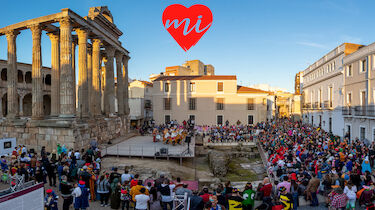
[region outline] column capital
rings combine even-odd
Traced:
[[[30,29],[32,33],[32,39],[40,39],[41,37],[42,30],[42,26],[39,24],[34,24],[32,25],[26,26]]]
[[[123,61],[123,63],[125,63],[129,61],[130,57],[127,55],[123,55],[123,59],[122,57]]]
[[[123,56],[124,56],[122,52],[121,54],[121,52],[116,50],[115,54],[116,60],[116,61],[119,60],[120,62],[120,59],[122,63]]]
[[[78,45],[78,36],[76,35],[72,35],[72,44],[76,45],[77,43]]]
[[[78,36],[78,37],[83,36],[87,36],[90,31],[88,27],[79,27],[81,28],[76,28],[75,30]]]
[[[110,45],[106,45],[105,48],[105,52],[107,57],[109,58],[113,58],[115,54],[115,50],[116,51],[114,47]]]
[[[19,36],[20,32],[16,30],[12,30],[10,31],[5,32],[5,34],[7,38],[7,39],[12,38],[16,38],[18,34]]]
[[[60,36],[59,32],[48,32],[50,33],[45,34],[49,36],[50,40],[52,40],[59,41],[60,37]]]
[[[61,27],[71,27],[71,25],[72,21],[70,17],[64,17],[59,20],[60,26]]]
[[[93,47],[92,44],[88,43],[87,44],[87,51],[93,52],[92,51]]]

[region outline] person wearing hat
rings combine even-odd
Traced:
[[[79,181],[78,185],[76,184],[72,194],[74,197],[75,198],[74,207],[76,210],[80,209],[83,210],[87,209],[89,206],[88,198],[89,196],[89,190],[85,185],[85,181],[81,181],[83,180]]]
[[[47,189],[46,191],[45,204],[46,210],[57,210],[58,208],[57,204],[58,198],[57,196],[52,189]]]
[[[279,201],[283,204],[284,208],[282,209],[286,210],[293,209],[293,199],[291,194],[289,193],[288,192],[286,187],[283,186],[279,188],[280,195],[279,196]]]
[[[239,191],[237,188],[233,188],[232,193],[232,195],[228,198],[229,210],[242,210],[242,203],[244,199],[240,196]]]

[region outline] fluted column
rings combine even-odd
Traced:
[[[114,78],[114,57],[115,51],[114,47],[110,46],[106,46],[105,51],[106,49],[106,56],[107,62],[105,62],[105,84],[104,95],[105,93],[104,102],[104,110],[106,115],[109,115],[115,113],[115,105]]]
[[[43,86],[42,65],[41,42],[41,34],[42,30],[40,25],[34,25],[30,27],[32,34],[33,45],[32,50],[33,50],[32,55],[32,119],[42,119],[43,117],[43,92],[42,88]]]
[[[51,42],[51,96],[51,116],[58,116],[60,113],[60,45],[59,40],[60,42],[60,38],[59,34],[55,33],[49,33],[47,34],[50,38]]]
[[[65,18],[60,20],[60,113],[59,117],[74,117],[75,113],[75,101],[74,97],[75,85],[73,80],[72,59],[72,35],[71,33],[72,29],[71,22],[69,18]]]
[[[124,113],[124,91],[123,77],[122,68],[122,59],[123,55],[121,53],[117,52],[116,55],[116,63],[117,79],[116,98],[117,98],[118,112],[119,115],[123,115]]]
[[[88,30],[86,29],[77,29],[76,31],[78,36],[79,54],[78,64],[79,64],[78,88],[78,110],[79,116],[86,117],[88,117],[88,84],[87,53],[87,44]]]
[[[23,116],[23,100],[25,95],[19,95],[19,116]]]
[[[72,37],[72,68],[73,76],[74,92],[73,91],[74,98],[74,102],[75,112],[77,109],[77,90],[76,83],[77,85],[76,74],[76,52],[77,40],[78,42],[77,37],[73,36]]]
[[[92,90],[91,94],[90,105],[92,102],[94,111],[93,110],[94,115],[100,115],[101,113],[101,94],[100,85],[101,69],[100,48],[101,43],[100,39],[92,39]]]
[[[6,33],[8,47],[7,50],[8,50],[7,55],[8,59],[7,78],[7,102],[8,112],[7,117],[12,119],[18,117],[18,109],[17,88],[17,65],[16,44],[16,38],[19,33],[18,31],[10,31]]]
[[[124,57],[123,55],[123,75],[124,91],[123,95],[124,99],[123,103],[124,107],[124,113],[125,115],[129,115],[130,112],[128,100],[128,61],[130,58],[130,57],[125,55]]]
[[[94,105],[92,102],[92,96],[93,98],[92,91],[92,47],[93,46],[89,45],[87,47],[87,66],[88,78],[87,82],[88,90],[88,109],[90,118],[92,115],[93,117],[94,109]]]

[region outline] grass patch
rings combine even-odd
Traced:
[[[257,160],[252,160],[245,158],[240,158],[236,159],[231,159],[231,160],[228,165],[228,172],[226,176],[222,178],[226,181],[228,180],[236,182],[237,181],[254,181],[258,180],[258,178],[256,174],[252,171],[247,169],[242,168],[240,164],[243,163],[255,162]]]

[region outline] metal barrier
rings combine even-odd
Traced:
[[[173,205],[173,209],[176,210],[189,210],[190,208],[190,199],[187,194],[186,192],[184,195],[176,195],[174,196]]]

